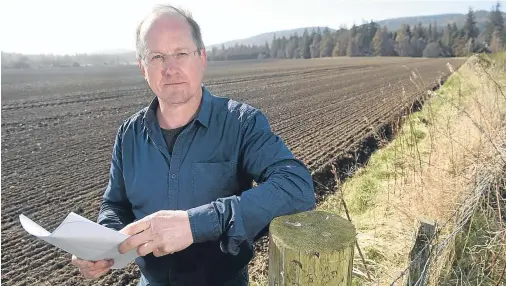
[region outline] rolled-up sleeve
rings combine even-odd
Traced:
[[[123,175],[122,160],[122,135],[123,125],[118,130],[115,140],[112,154],[109,178],[108,184],[104,193],[97,221],[97,223],[116,230],[119,230],[128,224],[134,221],[134,215],[132,211],[132,207],[126,195]]]
[[[219,199],[211,203],[188,211],[195,242],[202,242],[207,240],[220,239],[222,252],[237,254],[239,250],[239,244],[246,240],[253,244],[254,238],[277,216],[292,214],[313,209],[315,205],[315,194],[311,175],[306,166],[291,153],[280,137],[273,133],[267,119],[263,113],[258,110],[244,122],[241,152],[241,166],[255,181],[258,185],[244,192],[239,196],[232,196]]]

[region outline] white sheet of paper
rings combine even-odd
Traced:
[[[119,232],[96,223],[72,212],[71,212],[52,234],[22,214],[19,217],[23,228],[29,233],[79,258],[91,261],[95,261],[105,259],[114,259],[114,264],[111,269],[120,269],[124,267],[138,256],[135,248],[124,254],[119,254],[118,247],[128,236]]]

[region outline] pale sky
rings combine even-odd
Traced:
[[[497,1],[436,1],[432,0],[390,1],[373,0],[365,1],[311,0],[263,0],[243,1],[221,0],[204,1],[190,0],[175,0],[168,3],[190,10],[201,28],[205,45],[215,44],[230,40],[245,38],[267,32],[311,26],[328,26],[335,29],[344,24],[350,27],[353,23],[360,24],[364,21],[411,16],[451,13],[466,13],[469,6],[477,10],[489,10]],[[90,0],[80,1],[32,0],[3,0],[0,17],[2,33],[0,39],[0,47],[2,51],[30,54],[39,53],[69,54],[118,49],[127,50],[135,50],[135,32],[136,26],[153,4],[166,2],[147,0],[138,1],[128,0]],[[505,1],[500,1],[503,6],[502,11],[506,10]]]

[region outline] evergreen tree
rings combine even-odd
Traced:
[[[373,43],[373,39],[379,29],[377,24],[375,22],[371,21],[366,27],[367,27],[362,39],[362,47],[361,52],[362,50],[362,55],[366,55],[369,56],[373,55],[374,51]]]
[[[445,56],[453,56],[453,52],[452,48],[454,39],[452,28],[453,27],[449,24],[448,24],[444,31],[441,42],[442,42],[442,48],[444,57]]]
[[[498,30],[499,34],[503,34],[504,30],[504,21],[501,10],[501,6],[499,2],[497,2],[497,4],[492,9],[489,15],[487,22],[483,31],[480,35],[480,39],[488,44],[492,44],[491,43],[494,32]]]
[[[311,44],[310,48],[311,54],[311,58],[319,58],[320,54],[320,50],[321,38],[322,38],[319,27],[318,28],[318,32],[314,35],[312,44]]]
[[[295,35],[291,37],[290,38],[286,46],[285,55],[286,58],[295,58],[297,57],[296,53],[298,48],[298,37],[295,33]]]
[[[277,52],[279,47],[278,46],[278,39],[277,41],[276,36],[274,33],[270,51],[270,57],[272,58],[276,58],[277,56]]]
[[[270,50],[268,42],[266,40],[264,47],[263,53],[264,53],[266,57],[270,56]]]
[[[412,56],[415,57],[421,57],[423,54],[423,52],[426,47],[427,43],[425,39],[423,38],[417,38],[413,37],[410,41],[410,44],[412,48]]]
[[[324,30],[322,39],[320,47],[320,57],[331,57],[334,46],[334,44],[335,40],[333,38],[329,28],[327,26]]]
[[[278,51],[278,58],[286,58],[286,51],[287,41],[288,43],[286,36],[284,36],[280,39],[280,43]]]
[[[427,38],[429,42],[434,42],[432,28],[432,23],[429,23],[428,32],[427,30],[427,35],[426,39]]]
[[[437,21],[435,21],[433,26],[432,35],[431,34],[432,41],[436,42],[440,40],[439,34],[438,30]]]
[[[386,40],[385,41],[383,48],[383,55],[386,56],[394,56],[396,55],[395,48],[395,37],[394,33],[388,32],[387,28],[385,25],[383,28],[383,36],[384,34]]]
[[[473,39],[477,37],[479,33],[479,31],[476,25],[477,21],[476,23],[475,16],[473,11],[470,7],[466,17],[465,23],[463,27],[464,36],[466,40],[473,38]]]
[[[417,23],[419,24],[413,28],[413,37],[417,39],[420,38],[426,38],[426,36],[424,32],[424,30],[421,23]]]
[[[309,35],[307,29],[305,29],[305,30],[302,37],[302,45],[300,49],[300,56],[305,59],[307,59],[311,57],[310,50],[310,42]]]
[[[352,38],[350,34],[350,38],[348,42],[347,53],[346,51],[347,56],[351,57],[358,56],[359,54],[358,46],[357,41],[357,36],[353,37]]]
[[[497,2],[495,8],[490,14],[490,21],[494,29],[494,31],[499,31],[499,33],[502,33],[504,29],[504,20],[502,15],[501,6],[500,2]]]
[[[498,52],[503,50],[503,43],[500,31],[498,30],[500,29],[496,29],[493,34],[491,39],[490,48],[492,52]]]

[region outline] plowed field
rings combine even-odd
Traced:
[[[135,285],[140,274],[134,264],[126,269],[114,271],[98,281],[86,281],[80,277],[77,269],[70,264],[70,255],[30,236],[21,227],[18,217],[21,212],[52,232],[71,210],[95,221],[99,208],[100,200],[107,182],[113,140],[118,126],[123,120],[149,103],[152,95],[137,69],[133,67],[76,68],[21,71],[2,70],[2,105],[1,120],[2,142],[1,213],[2,281],[4,285]],[[456,68],[463,63],[461,59],[349,58],[331,59],[210,63],[205,81],[212,92],[246,102],[263,110],[269,118],[274,131],[280,135],[296,155],[307,163],[313,173],[317,173],[327,164],[369,135],[379,126],[394,119],[398,112],[422,94],[443,76],[449,74],[448,62]]]

